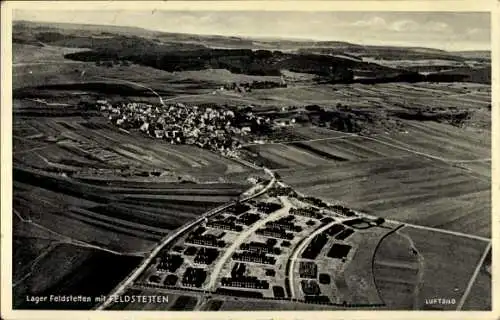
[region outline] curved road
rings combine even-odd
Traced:
[[[206,289],[210,291],[214,290],[217,284],[217,280],[222,269],[226,262],[230,257],[248,237],[255,233],[258,229],[265,225],[266,222],[274,220],[287,215],[289,210],[291,206],[289,202],[283,199],[282,200],[284,207],[268,215],[264,218],[259,220],[249,228],[240,233],[233,243],[228,248],[224,250],[224,254],[217,262],[213,270],[210,275],[210,279]]]
[[[125,83],[140,87],[148,90],[158,97],[160,102],[162,106],[166,106],[164,102],[171,101],[172,101],[184,98],[197,97],[201,97],[207,95],[212,95],[212,93],[205,93],[186,95],[181,95],[166,99],[163,99],[163,98],[160,94],[150,87],[147,86],[139,83],[127,80],[100,76],[93,76],[90,78],[95,78],[112,81],[116,81]]]
[[[159,246],[155,248],[151,254],[135,272],[129,277],[114,291],[113,295],[118,295],[134,280],[142,273],[147,266],[158,253],[163,248],[181,234],[202,221],[206,218],[226,209],[235,203],[231,202],[220,207],[214,209],[206,213],[197,220],[183,227],[173,235],[167,237]],[[421,156],[448,163],[478,162],[492,160],[488,158],[482,159],[465,160],[449,159],[429,154],[394,144],[371,137],[363,136],[363,138],[374,141]],[[306,244],[316,235],[322,232],[336,222],[333,222],[317,230],[306,239],[295,251],[291,259],[289,275],[290,286],[292,298],[295,296],[293,281],[293,271],[295,262],[298,258],[298,254],[302,251]],[[165,101],[170,101],[187,97],[209,95],[205,94],[178,96],[173,98],[164,100],[155,90],[142,84],[126,80],[96,76],[99,78],[107,80],[118,81],[144,88],[150,91],[158,97],[162,105],[165,105]],[[482,237],[465,234],[458,232],[451,231],[409,224],[405,225],[436,231],[458,235],[485,241],[491,241],[489,239]],[[246,201],[265,193],[276,181],[274,173],[263,166],[264,171],[273,178],[266,187],[258,193],[241,200]],[[109,298],[105,303],[98,307],[98,311],[104,309],[110,302]],[[350,134],[346,137],[359,136],[358,134]],[[217,278],[215,275],[209,284],[213,285],[213,280]],[[387,220],[389,222],[396,222],[400,223],[399,221]],[[362,216],[370,216],[363,213]],[[345,135],[340,138],[346,138]],[[258,167],[254,165],[250,167]],[[334,137],[337,139],[340,137]]]
[[[131,275],[121,282],[117,288],[110,294],[105,302],[97,307],[97,310],[103,310],[113,302],[113,297],[121,294],[147,267],[158,253],[166,246],[176,239],[176,238],[203,221],[207,218],[212,216],[234,205],[234,201],[228,203],[213,209],[207,212],[194,221],[185,225],[173,234],[166,237],[151,253]],[[273,186],[276,181],[276,178],[273,172],[266,168],[263,169],[268,174],[270,174],[272,178],[268,185],[259,192],[241,200],[241,202],[247,201],[265,193]]]
[[[291,263],[290,264],[289,275],[288,275],[290,287],[291,298],[292,300],[295,298],[294,277],[294,272],[295,264],[298,259],[298,256],[300,253],[311,240],[316,236],[335,224],[339,223],[339,221],[333,221],[316,230],[311,234],[295,249],[291,258],[290,259]]]

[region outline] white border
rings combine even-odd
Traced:
[[[156,311],[115,311],[11,311],[12,271],[12,240],[11,236],[12,220],[12,141],[11,137],[12,127],[12,86],[11,27],[12,9],[63,10],[151,10],[155,9],[170,10],[191,10],[250,11],[257,10],[280,11],[371,11],[410,11],[490,11],[492,15],[492,99],[493,103],[492,122],[492,189],[492,208],[498,208],[498,166],[496,155],[498,144],[496,137],[500,119],[499,83],[500,69],[498,64],[500,57],[500,19],[499,11],[500,2],[483,0],[397,1],[367,1],[177,1],[173,2],[133,1],[18,1],[2,2],[1,19],[2,40],[1,45],[1,140],[1,241],[1,319],[79,319],[100,318],[121,319],[125,318],[134,319],[144,318],[149,319],[163,318],[176,319],[287,319],[305,319],[317,317],[324,319],[346,319],[351,317],[357,319],[414,319],[427,318],[450,319],[499,319],[500,298],[499,294],[500,282],[493,281],[492,312],[442,311],[320,311],[286,312],[282,311],[264,312],[188,312]],[[498,213],[492,220],[493,265],[497,266],[500,262],[497,249],[500,235],[500,217]],[[493,279],[498,279],[499,268],[493,268]]]

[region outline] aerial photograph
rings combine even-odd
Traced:
[[[300,311],[327,310],[381,310],[492,311],[491,246],[491,73],[490,12],[155,10],[33,10],[13,10],[12,38],[12,310]]]

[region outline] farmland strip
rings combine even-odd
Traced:
[[[143,231],[135,230],[135,231],[115,225],[110,224],[103,221],[99,221],[94,219],[91,219],[81,215],[73,213],[68,211],[64,215],[68,216],[85,223],[115,233],[119,233],[147,240],[151,240],[156,241],[161,240],[162,236],[150,234]]]
[[[114,224],[121,225],[131,229],[138,230],[154,234],[165,235],[170,230],[166,229],[158,228],[146,225],[117,218],[115,218],[105,215],[100,215],[95,212],[87,210],[71,206],[73,207],[68,207],[70,211],[76,214],[81,214],[88,217],[93,219],[100,220]]]

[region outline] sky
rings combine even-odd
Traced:
[[[278,11],[172,11],[152,10],[144,11],[116,10],[82,11],[14,10],[14,20],[21,20],[131,26],[168,32],[234,36],[255,37],[292,38],[342,41],[363,44],[430,47],[447,50],[490,50],[490,16],[488,12],[382,12],[371,11],[367,12],[353,11],[316,12]]]

